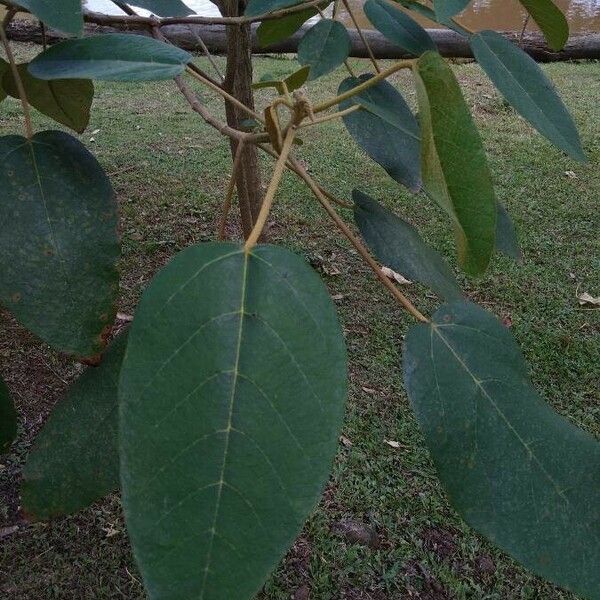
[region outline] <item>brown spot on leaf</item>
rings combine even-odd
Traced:
[[[17,292],[11,296],[12,303],[18,303],[21,299],[21,293]]]

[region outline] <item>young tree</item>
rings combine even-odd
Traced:
[[[9,9],[0,33],[8,61],[1,63],[1,99],[8,94],[21,100],[26,134],[0,137],[3,182],[0,301],[23,325],[59,351],[92,364],[47,421],[25,466],[22,501],[29,519],[44,519],[76,511],[120,487],[129,535],[150,599],[245,599],[253,597],[292,542],[315,505],[328,478],[341,427],[346,395],[346,350],[334,308],[321,280],[302,259],[283,248],[259,243],[284,171],[289,169],[303,181],[337,227],[396,300],[417,322],[406,335],[403,364],[407,392],[450,500],[463,519],[534,572],[587,597],[600,598],[600,525],[597,497],[600,486],[600,449],[595,439],[555,413],[533,389],[523,357],[510,332],[491,314],[467,300],[444,258],[425,244],[415,228],[358,189],[351,201],[337,199],[316,181],[293,155],[298,131],[340,117],[357,144],[397,182],[436,201],[447,213],[454,232],[460,265],[470,276],[483,273],[496,249],[518,257],[515,232],[507,212],[496,200],[482,143],[456,79],[426,31],[405,12],[383,0],[366,0],[364,11],[376,29],[413,56],[383,70],[371,54],[373,71],[343,78],[337,96],[315,105],[304,85],[345,64],[351,48],[346,28],[334,17],[324,14],[330,0],[221,0],[219,19],[196,16],[179,0],[136,0],[157,16],[144,17],[120,0],[123,16],[104,16],[82,11],[79,0],[0,1]],[[94,91],[92,80],[139,81],[173,79],[195,112],[229,139],[234,161],[216,241],[184,249],[153,279],[138,306],[132,326],[107,346],[116,312],[119,249],[117,206],[111,184],[97,161],[76,138],[59,131],[33,132],[30,115],[32,107],[80,133],[86,127]],[[457,17],[469,0],[434,0],[432,6],[403,0],[400,4],[466,36],[479,63],[510,104],[539,131],[576,160],[586,160],[573,121],[545,75],[529,56],[496,31],[469,31]],[[253,103],[250,24],[260,22],[258,37],[266,44],[288,36],[318,12],[322,17],[304,34],[297,55],[301,68],[282,80],[255,83],[273,90],[271,103],[258,115]],[[227,70],[223,82],[197,67],[188,53],[167,43],[160,28],[173,24],[226,24],[228,39]],[[28,64],[16,64],[4,30],[18,8],[25,8],[47,25],[75,36],[42,52]],[[568,37],[567,21],[551,0],[520,0],[554,49],[562,48]],[[442,304],[432,316],[425,316],[382,272],[378,261],[432,288]],[[7,449],[15,435],[17,418],[6,386],[0,382],[0,448]],[[215,118],[190,87],[190,77],[225,99],[227,123]],[[111,34],[82,37],[84,21],[143,27],[151,35]],[[402,69],[410,72],[417,92],[418,117],[387,78]],[[244,236],[242,244],[221,240],[236,187]],[[263,197],[256,153],[268,153],[276,160]],[[352,207],[364,244],[336,211],[336,204]]]

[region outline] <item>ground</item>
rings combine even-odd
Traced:
[[[351,389],[343,434],[330,483],[319,506],[288,555],[259,596],[260,600],[391,600],[408,598],[435,599],[567,599],[573,596],[535,578],[464,525],[445,499],[404,392],[400,368],[402,339],[411,321],[382,290],[303,187],[289,174],[278,197],[270,230],[271,241],[285,245],[304,255],[322,275],[340,311],[350,355]],[[496,313],[513,331],[530,362],[532,377],[542,394],[561,413],[583,428],[599,434],[600,313],[579,305],[576,295],[585,291],[600,296],[598,217],[600,178],[600,63],[578,63],[545,66],[575,116],[590,163],[577,165],[547,143],[507,107],[474,63],[454,66],[482,131],[500,200],[506,204],[517,225],[524,256],[522,264],[497,256],[485,278],[463,282],[469,297]],[[97,84],[91,125],[81,139],[92,149],[112,178],[121,205],[123,253],[120,311],[131,314],[150,278],[171,256],[189,244],[213,239],[218,208],[225,189],[230,158],[227,143],[190,111],[171,82],[140,85]],[[31,443],[53,405],[83,368],[55,354],[3,314],[0,338],[1,370],[13,393],[21,416],[20,434],[10,454],[0,459],[0,597],[15,600],[100,600],[117,599],[140,600],[145,597],[132,559],[116,494],[77,515],[29,526],[18,518],[19,473]],[[345,199],[355,186],[381,200],[418,227],[426,239],[455,262],[451,237],[443,214],[422,196],[410,196],[356,148],[340,123],[334,122],[305,132],[297,154],[324,185]],[[19,105],[11,100],[0,105],[0,134],[21,133]],[[287,57],[258,58],[257,73],[287,74],[295,68]],[[439,302],[416,284],[406,289],[422,311],[431,312]],[[308,90],[314,100],[333,93],[343,74],[338,72]],[[414,102],[406,75],[393,78]],[[208,93],[202,93],[213,111],[221,104]],[[32,47],[17,47],[22,60],[33,53]],[[36,116],[37,127],[55,127],[45,119]],[[357,69],[368,69],[368,64],[352,60]]]

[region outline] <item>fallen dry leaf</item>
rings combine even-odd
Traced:
[[[372,395],[376,393],[376,391],[375,389],[363,386],[362,385],[362,390],[366,393]]]
[[[569,178],[576,179],[577,177],[576,173],[570,170],[566,171],[563,173]]]
[[[393,448],[397,449],[401,447],[401,445],[398,441],[390,440],[384,440],[384,443],[388,445]]]
[[[581,294],[577,297],[580,305],[585,305],[600,306],[600,297],[594,297],[586,292]]]
[[[381,269],[382,273],[391,280],[395,281],[401,285],[409,285],[413,283],[400,274],[391,269],[387,267],[383,266]]]
[[[351,447],[353,445],[352,441],[348,438],[342,435],[341,437],[340,435],[340,441],[343,445],[347,447]]]

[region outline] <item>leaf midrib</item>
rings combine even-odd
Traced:
[[[212,526],[209,530],[208,548],[205,562],[203,579],[201,584],[199,600],[203,600],[206,589],[206,585],[208,577],[209,569],[211,563],[217,524],[220,510],[223,488],[225,483],[224,478],[227,465],[227,460],[231,436],[234,405],[239,377],[239,368],[243,335],[245,310],[247,290],[247,279],[249,258],[250,254],[244,251],[244,259],[239,313],[238,332],[232,386],[228,411],[228,415],[227,426],[225,432],[225,442],[223,454],[223,459],[219,479]]]
[[[555,482],[551,474],[549,473],[533,451],[521,436],[501,409],[482,384],[482,380],[478,379],[446,339],[439,331],[437,324],[432,322],[430,325],[433,335],[434,330],[436,334],[448,349],[467,374],[471,377],[476,386],[505,423],[510,432],[516,437],[518,441],[537,465],[541,472],[548,480],[551,484],[557,496],[562,500],[570,507],[570,501],[561,490],[560,486]],[[433,338],[431,338],[431,348],[433,348]]]

